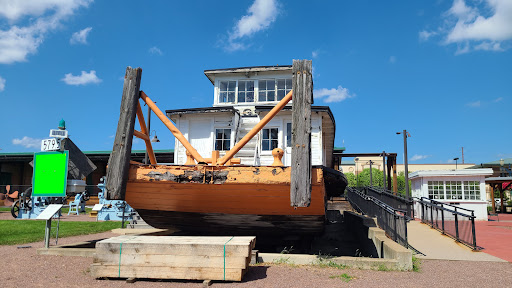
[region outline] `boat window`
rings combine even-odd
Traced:
[[[270,151],[276,148],[278,148],[278,129],[276,128],[270,128],[266,129],[263,129],[262,132],[263,133],[262,138],[262,150],[265,151]]]
[[[287,128],[286,135],[286,147],[291,147],[292,137],[292,123],[286,123],[286,130]]]
[[[275,101],[275,79],[271,79],[269,80],[259,80],[259,86],[258,84],[259,91],[259,95],[258,100],[262,102],[271,101]]]
[[[238,84],[238,103],[249,102],[254,102],[254,81],[239,81]]]
[[[231,129],[216,129],[215,142],[215,150],[220,151],[226,151],[230,149],[230,141]]]
[[[282,100],[287,93],[291,91],[292,87],[292,79],[278,79],[277,82],[277,99],[278,101]]]
[[[220,81],[220,87],[219,102],[223,103],[230,102],[235,102],[236,85],[236,81]]]

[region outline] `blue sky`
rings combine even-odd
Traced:
[[[337,121],[336,146],[345,146],[348,152],[397,152],[401,163],[403,147],[402,137],[394,133],[406,129],[410,132],[409,153],[411,163],[448,163],[464,149],[466,163],[482,163],[512,156],[512,137],[508,130],[512,92],[512,0],[366,1],[150,1],[34,0],[16,1],[0,0],[0,131],[0,153],[38,151],[41,139],[48,138],[49,129],[55,128],[61,118],[66,120],[71,139],[83,150],[111,150],[117,125],[125,66],[142,67],[142,88],[162,110],[212,106],[214,88],[202,72],[206,69],[268,65],[290,65],[293,59],[313,59],[316,105],[329,105]],[[157,119],[151,123],[162,142],[154,144],[154,149],[171,149],[174,143],[172,136]],[[145,149],[141,140],[134,142],[134,149]]]

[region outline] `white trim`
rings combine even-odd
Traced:
[[[409,174],[409,179],[421,177],[426,177],[449,176],[486,176],[494,174],[492,168],[480,168],[478,169],[469,169],[447,170],[442,170],[420,171],[416,171]]]

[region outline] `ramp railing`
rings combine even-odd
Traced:
[[[369,186],[363,188],[366,195],[371,196],[387,204],[395,209],[405,211],[409,211],[409,217],[414,218],[413,200],[412,198],[408,198],[404,196],[396,194],[388,190],[382,189],[381,187]]]
[[[421,205],[421,221],[440,231],[442,233],[453,237],[455,240],[468,246],[475,250],[483,249],[477,245],[476,240],[474,211],[450,204],[444,203],[423,197],[415,201]]]
[[[409,245],[407,235],[407,222],[412,219],[406,215],[404,210],[396,209],[372,196],[366,195],[362,192],[352,187],[346,187],[347,195],[347,199],[356,210],[361,213],[368,216],[377,218],[377,223],[379,227],[385,231],[388,237],[405,247],[414,250],[419,253],[421,253]]]

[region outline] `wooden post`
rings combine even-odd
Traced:
[[[120,113],[113,149],[108,162],[106,185],[106,197],[110,200],[124,200],[129,169],[129,167],[134,130],[136,112],[138,103],[142,69],[127,67],[124,82]]]
[[[388,156],[386,163],[388,173],[387,174],[387,190],[390,191],[392,190],[392,179],[391,175],[392,167],[392,161],[393,157],[392,156]]]
[[[310,146],[311,140],[311,105],[313,101],[312,60],[293,60],[292,77],[293,102],[292,109],[292,142],[290,204],[294,207],[309,207],[311,200],[311,150]]]

